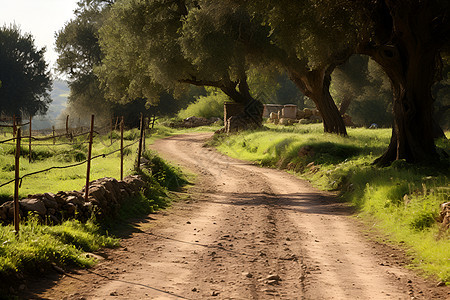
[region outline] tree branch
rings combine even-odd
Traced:
[[[214,87],[221,88],[223,85],[222,81],[213,81],[203,80],[199,80],[194,77],[195,78],[189,79],[183,79],[177,80],[181,83],[186,83],[191,84],[197,86],[209,86]]]

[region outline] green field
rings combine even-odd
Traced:
[[[16,239],[13,225],[0,225],[0,290],[7,288],[10,281],[16,279],[15,274],[42,273],[55,265],[62,267],[88,267],[95,264],[95,259],[90,256],[86,256],[86,252],[92,252],[104,247],[115,247],[119,245],[119,239],[109,235],[105,229],[117,227],[118,223],[125,223],[128,218],[144,215],[153,212],[157,209],[166,207],[170,201],[170,196],[166,191],[177,189],[170,178],[177,177],[176,183],[186,183],[179,170],[170,166],[150,151],[143,152],[143,156],[148,162],[149,170],[136,171],[134,168],[138,144],[125,149],[124,175],[140,174],[147,183],[147,190],[132,199],[124,199],[128,203],[122,207],[117,217],[112,220],[103,220],[101,224],[93,218],[86,223],[68,219],[60,225],[47,226],[33,216],[21,221],[20,234]],[[65,166],[84,161],[86,157],[87,146],[83,138],[72,143],[64,139],[57,142],[70,144],[54,146],[51,140],[47,145],[32,147],[33,163],[28,163],[28,147],[24,145],[20,162],[20,176],[55,166]],[[86,178],[86,163],[73,168],[54,170],[24,178],[19,193],[21,198],[31,194],[62,191],[79,190],[84,186]],[[119,152],[92,161],[91,180],[106,177],[120,178],[120,157]],[[0,173],[0,184],[14,178],[14,145],[0,144],[0,165],[2,169]],[[93,156],[107,154],[118,149],[119,141],[111,144],[109,136],[95,136],[93,148]],[[1,204],[13,197],[14,184],[10,184],[1,188]],[[172,130],[165,128],[153,132],[146,140],[147,146],[153,139],[168,135]],[[136,129],[125,133],[125,145],[133,143],[138,139],[139,133]],[[11,136],[3,136],[3,141]],[[118,133],[113,133],[113,137],[117,137]]]
[[[267,129],[224,136],[215,137],[212,143],[222,152],[233,157],[255,162],[263,166],[284,169],[310,181],[317,187],[325,190],[336,191],[342,200],[350,202],[358,211],[358,215],[373,228],[388,236],[391,242],[405,249],[412,259],[411,267],[423,270],[426,274],[435,275],[446,282],[450,282],[450,244],[449,233],[441,230],[437,220],[441,203],[450,201],[450,194],[448,161],[441,166],[412,165],[402,161],[394,162],[391,167],[382,168],[372,165],[373,161],[387,148],[391,133],[391,129],[348,129],[349,138],[325,133],[321,124],[316,125],[297,125],[288,127],[269,125]],[[450,152],[450,141],[440,140],[436,142],[440,148]]]

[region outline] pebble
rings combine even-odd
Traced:
[[[446,285],[444,281],[441,281],[436,284],[437,287],[441,287]]]
[[[275,281],[281,281],[281,279],[279,275],[275,274],[272,274],[268,275],[265,279],[265,280],[272,281],[272,280]]]

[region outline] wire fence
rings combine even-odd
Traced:
[[[15,174],[15,178],[0,184],[1,187],[14,183],[14,220],[16,235],[19,235],[19,209],[18,194],[24,178],[57,169],[64,169],[76,167],[85,164],[87,165],[86,172],[85,201],[88,201],[89,191],[89,181],[91,169],[91,161],[101,157],[107,157],[120,151],[120,180],[123,180],[123,166],[124,150],[138,144],[137,163],[137,168],[140,168],[140,159],[143,147],[145,149],[145,121],[141,113],[140,124],[140,133],[139,138],[131,142],[127,145],[124,145],[124,124],[123,117],[116,119],[115,126],[111,120],[111,126],[105,126],[101,128],[94,128],[94,115],[91,116],[91,125],[89,131],[74,134],[67,125],[65,133],[56,135],[53,127],[51,136],[41,137],[32,136],[32,119],[27,123],[18,125],[13,117],[13,125],[4,125],[4,127],[13,127],[13,137],[5,140],[1,140],[0,144],[15,145],[15,162],[14,166]],[[63,145],[74,145],[74,139],[82,136],[87,136],[87,141],[77,141],[76,144],[88,144],[87,159],[80,162],[63,166],[52,166],[42,170],[20,175],[20,158],[22,146],[22,140],[28,140],[29,152],[29,161],[32,162],[32,145],[36,146],[40,145],[49,147]],[[109,132],[110,140],[109,144],[104,143],[102,139],[97,139],[107,149],[113,146],[120,140],[120,148],[106,153],[92,156],[92,147],[94,139],[94,134],[100,135],[100,131]],[[113,132],[119,124],[120,130],[120,138],[113,139]],[[22,136],[22,128],[25,125],[29,125],[29,132],[28,136]],[[32,141],[36,141],[40,142],[53,140],[53,144],[37,143],[32,143]],[[66,138],[69,142],[62,142],[56,143],[56,139]]]

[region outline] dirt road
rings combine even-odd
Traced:
[[[197,133],[160,140],[150,147],[159,152],[162,157],[198,175],[195,186],[189,189],[190,197],[180,200],[170,209],[136,223],[123,240],[121,249],[109,250],[102,254],[105,258],[93,269],[65,275],[56,282],[47,279],[44,284],[36,282],[30,285],[27,297],[55,299],[450,299],[449,287],[438,287],[416,276],[403,267],[406,261],[401,252],[380,243],[371,241],[364,229],[345,204],[337,203],[332,196],[316,190],[307,183],[281,171],[262,168],[220,155],[212,149],[201,146],[210,135]]]

